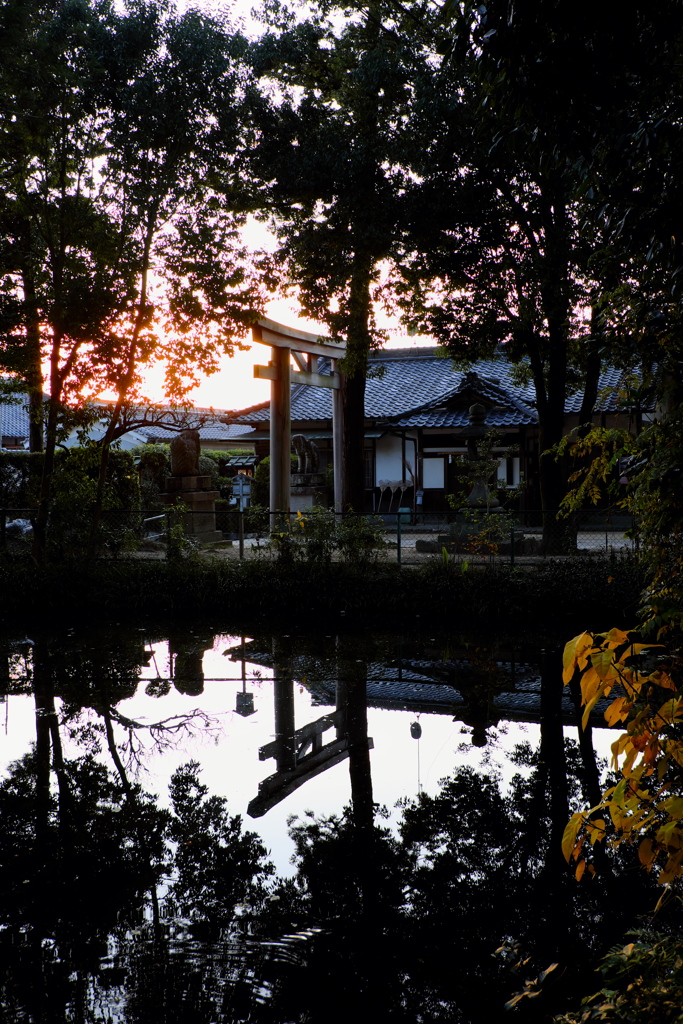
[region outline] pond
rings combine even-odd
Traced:
[[[559,852],[568,813],[593,797],[600,782],[594,749],[608,749],[606,730],[588,729],[578,744],[572,693],[560,684],[558,637],[535,640],[449,635],[238,635],[208,625],[167,631],[94,629],[0,637],[0,726],[3,732],[0,791],[0,1003],[8,1021],[167,1022],[464,1021],[497,1019],[506,1001],[555,961],[563,966],[540,999],[545,1015],[582,987],[590,958],[621,936],[625,919],[605,878],[579,888]],[[628,920],[640,899],[644,913],[657,900],[645,875],[631,890]],[[544,1019],[531,999],[521,1000],[517,1019]]]

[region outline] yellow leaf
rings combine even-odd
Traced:
[[[585,666],[587,659],[586,651],[591,649],[593,645],[593,634],[585,632],[574,638],[565,645],[563,656],[563,681],[565,685],[569,683],[573,676],[575,668]]]
[[[603,680],[612,679],[616,676],[617,672],[614,659],[614,652],[608,649],[604,649],[591,653],[591,664],[599,676]]]
[[[576,867],[575,874],[576,881],[580,881],[586,869],[586,860],[580,859]]]
[[[658,717],[668,724],[673,724],[675,720],[683,717],[683,708],[681,698],[673,698],[660,707]]]
[[[678,689],[677,685],[668,673],[664,671],[658,670],[649,677],[658,687],[674,690]]]
[[[661,806],[667,811],[671,818],[678,819],[683,818],[683,797],[679,796],[677,796],[666,799]]]
[[[641,863],[649,870],[655,860],[657,855],[657,851],[651,839],[646,838],[641,841],[638,850],[638,856]]]
[[[585,706],[582,718],[582,729],[585,731],[591,712],[601,696],[601,692],[599,690]]]
[[[582,704],[585,705],[591,700],[600,687],[602,682],[600,677],[597,673],[594,668],[590,667],[586,671],[581,678],[581,684]]]
[[[657,841],[664,846],[670,846],[678,830],[676,821],[669,821],[658,829],[656,836]]]
[[[640,752],[639,748],[636,744],[632,743],[626,748],[626,757],[621,767],[622,774],[626,777],[630,776],[632,767]]]
[[[597,841],[604,839],[605,835],[606,825],[604,819],[600,818],[586,822],[586,829],[591,845],[595,845]]]
[[[658,878],[659,884],[665,884],[669,883],[682,873],[681,864],[681,860],[683,857],[683,849],[680,849],[670,857]]]
[[[625,632],[616,628],[612,628],[608,633],[604,635],[605,643],[613,649],[623,644],[628,642],[628,634]]]
[[[644,643],[631,643],[628,647],[622,654],[619,659],[620,663],[624,663],[633,657],[647,650],[664,649],[663,645]]]
[[[608,725],[613,726],[621,720],[622,721],[627,717],[629,712],[633,705],[627,697],[622,696],[614,700],[605,711],[604,716]]]
[[[645,818],[638,823],[638,831],[642,831],[647,828],[655,821],[656,817],[655,813],[649,813]]]
[[[570,819],[564,831],[562,841],[562,851],[566,860],[569,861],[575,846],[578,833],[584,821],[584,816],[582,812],[576,812]]]

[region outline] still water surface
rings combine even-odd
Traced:
[[[454,636],[285,636],[220,634],[207,627],[162,635],[139,631],[5,637],[0,645],[2,752],[0,876],[0,1004],[8,1021],[198,1022],[375,1020],[474,1021],[496,1018],[521,981],[510,972],[522,951],[542,970],[550,956],[576,962],[584,942],[561,858],[551,841],[590,782],[590,767],[574,747],[564,754],[561,733],[571,734],[571,696],[557,687],[556,664],[539,665],[538,652],[501,639],[495,643]],[[604,919],[600,942],[619,932],[618,914],[603,915],[598,888],[588,902]]]

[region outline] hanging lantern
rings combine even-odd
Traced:
[[[412,738],[419,740],[422,734],[422,729],[420,723],[417,721],[413,721],[410,726],[410,733]]]
[[[253,693],[237,692],[236,697],[236,712],[243,717],[247,717],[255,713]]]

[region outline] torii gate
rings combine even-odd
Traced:
[[[332,401],[334,496],[335,508],[341,509],[342,495],[342,412],[340,372],[336,364],[346,353],[346,343],[334,343],[322,337],[288,327],[267,319],[261,319],[252,329],[253,342],[271,346],[272,356],[267,366],[255,365],[254,377],[271,380],[270,420],[270,512],[289,511],[291,476],[291,427],[290,394],[291,384],[301,384],[332,389]],[[320,357],[331,361],[331,374],[317,373],[317,361]],[[291,358],[295,360],[298,370],[291,369]]]

